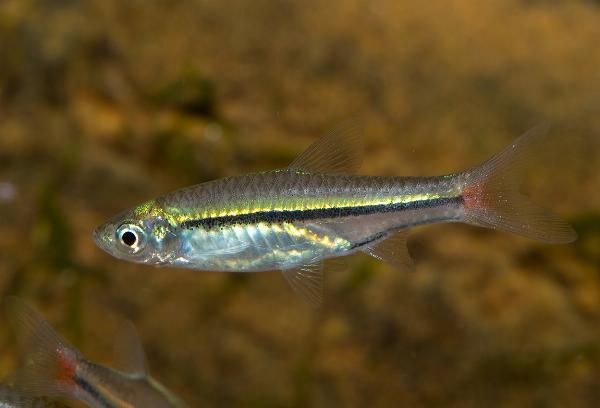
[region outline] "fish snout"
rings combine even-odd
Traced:
[[[108,253],[112,253],[112,246],[114,242],[114,227],[110,224],[106,223],[95,228],[92,234],[93,239],[97,246],[101,249]]]

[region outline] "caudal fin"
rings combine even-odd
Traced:
[[[26,365],[16,373],[14,380],[17,389],[30,396],[71,396],[75,386],[74,377],[77,364],[81,357],[80,353],[70,345],[31,307],[16,297],[10,297],[6,303],[8,315],[15,328],[19,347],[23,350]]]
[[[531,158],[531,153],[542,146],[543,138],[549,128],[548,124],[542,124],[533,128],[521,136],[506,148],[489,159],[480,166],[461,174],[463,181],[463,196],[466,222],[475,225],[502,230],[533,239],[549,243],[560,244],[572,242],[577,238],[577,234],[571,226],[550,211],[535,204],[527,197],[519,192],[519,176],[524,164]]]

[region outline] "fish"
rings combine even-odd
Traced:
[[[147,371],[144,351],[134,326],[129,321],[123,324],[115,341],[115,353],[120,370],[89,361],[81,352],[71,345],[52,328],[37,311],[23,301],[15,297],[10,297],[6,302],[8,315],[15,328],[19,346],[23,347],[27,364],[18,370],[14,377],[15,388],[24,395],[35,397],[64,397],[78,400],[94,408],[115,408],[136,407],[159,408],[185,408],[185,404],[164,386],[150,376]]]
[[[324,260],[362,252],[405,269],[414,269],[406,244],[408,232],[413,227],[435,223],[458,222],[505,231],[547,243],[562,244],[574,241],[577,235],[572,227],[550,211],[537,205],[519,191],[519,179],[523,166],[544,143],[550,125],[543,123],[529,130],[504,149],[480,165],[461,172],[438,176],[418,177],[366,176],[356,174],[362,160],[363,148],[360,126],[352,122],[342,124],[315,141],[286,168],[224,178],[180,189],[150,200],[118,214],[94,230],[93,238],[97,246],[118,259],[150,265],[180,267],[206,271],[251,272],[280,270],[294,290],[313,305],[322,301]]]

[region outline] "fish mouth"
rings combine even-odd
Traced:
[[[112,255],[113,251],[111,250],[114,240],[110,231],[110,225],[102,225],[96,228],[95,228],[92,234],[92,237],[96,245],[101,249],[107,253]]]

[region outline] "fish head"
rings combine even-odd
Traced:
[[[93,233],[93,238],[97,246],[114,257],[128,261],[152,265],[162,265],[170,263],[176,255],[180,240],[176,232],[176,228],[149,202],[130,210],[120,213],[95,229]]]

